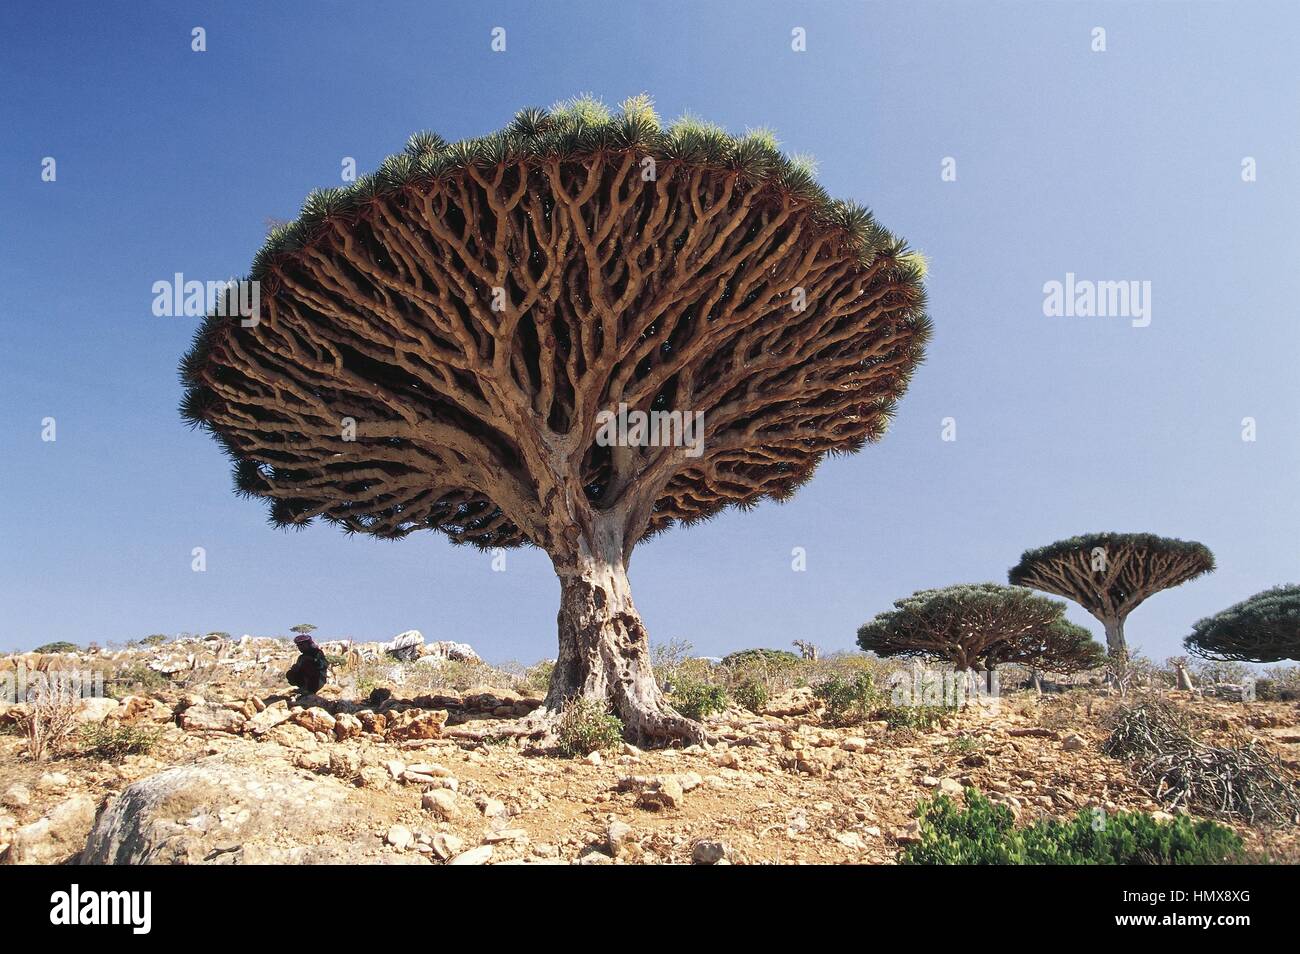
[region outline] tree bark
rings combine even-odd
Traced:
[[[583,538],[576,560],[554,561],[562,590],[558,620],[559,650],[544,708],[557,715],[575,698],[596,700],[610,707],[623,721],[627,738],[639,745],[652,745],[678,741],[696,744],[705,740],[701,725],[680,715],[667,704],[653,675],[648,648],[648,634],[632,602],[621,534],[602,527],[603,532]]]
[[[1123,629],[1123,618],[1102,618],[1106,637],[1108,654],[1112,658],[1119,655],[1126,650],[1125,639]]]

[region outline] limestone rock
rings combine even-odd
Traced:
[[[482,845],[455,856],[447,863],[451,865],[479,865],[486,864],[493,854],[493,847],[489,845]]]
[[[377,849],[339,832],[362,820],[346,786],[329,776],[304,776],[281,762],[267,761],[248,767],[231,765],[219,756],[185,766],[171,768],[131,784],[105,808],[91,831],[81,858],[83,864],[262,864],[364,863],[378,860]]]
[[[364,730],[361,721],[353,714],[344,712],[335,715],[334,736],[340,741],[360,735]]]
[[[243,731],[247,720],[241,713],[219,704],[203,702],[199,704],[188,706],[178,716],[179,726],[187,731],[198,732],[206,731],[232,733],[237,734]]]
[[[419,630],[410,630],[399,634],[389,641],[380,645],[381,651],[400,661],[412,661],[420,657],[425,638]]]
[[[633,830],[631,826],[621,821],[615,820],[610,823],[607,829],[606,844],[611,856],[616,858],[620,856],[631,835]]]
[[[118,700],[105,697],[82,698],[77,714],[77,719],[82,722],[92,723],[102,721],[120,709],[120,704]]]
[[[294,711],[290,718],[293,723],[315,733],[333,734],[336,723],[335,718],[324,708],[315,706],[309,708]]]
[[[951,778],[944,778],[939,781],[938,789],[942,793],[951,796],[961,795],[964,790],[963,786],[958,780]]]
[[[4,861],[9,864],[55,864],[60,863],[79,853],[94,820],[96,807],[96,800],[88,794],[78,794],[62,802],[46,816],[32,823],[14,830]]]
[[[459,812],[459,799],[455,793],[446,789],[436,789],[425,793],[421,800],[421,806],[424,810],[432,812],[442,818],[447,819],[454,818]]]
[[[392,847],[399,851],[404,851],[411,847],[416,839],[413,833],[405,825],[395,824],[388,829],[385,838],[385,842]]]
[[[440,738],[442,734],[442,728],[448,717],[448,712],[444,710],[426,710],[408,709],[391,718],[385,732],[386,739],[391,742]]]
[[[463,839],[448,833],[438,833],[431,838],[431,846],[434,854],[439,858],[445,861],[451,859],[460,852],[463,846]]]
[[[421,661],[441,661],[445,660],[462,662],[481,663],[481,659],[472,647],[467,644],[450,641],[437,641],[424,646],[421,656]]]
[[[723,842],[717,841],[702,840],[696,842],[692,849],[692,863],[703,865],[715,865],[728,857],[728,848]]]

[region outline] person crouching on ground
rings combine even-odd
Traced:
[[[326,684],[328,676],[328,663],[325,655],[308,634],[303,634],[295,637],[294,642],[301,655],[286,674],[287,680],[303,695],[315,693]]]

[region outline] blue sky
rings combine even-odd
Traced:
[[[112,641],[181,630],[274,633],[308,620],[327,634],[382,639],[407,628],[472,643],[490,660],[552,656],[559,585],[540,551],[510,551],[506,573],[492,572],[489,557],[425,533],[394,544],[346,536],[325,526],[291,534],[267,527],[262,505],[235,497],[217,444],[181,425],[176,367],[196,320],[153,316],[151,285],[176,273],[207,280],[245,273],[271,218],[292,219],[309,189],[337,184],[343,156],[368,172],[419,128],[453,139],[490,132],[520,109],[590,91],[611,103],[646,90],[668,118],[688,110],[733,130],[771,126],[789,151],[813,154],[830,193],[862,202],[927,256],[934,341],[884,442],[828,464],[792,501],[663,535],[640,546],[630,567],[636,601],[655,640],[688,639],[702,654],[809,639],[829,648],[851,648],[857,626],[916,588],[1004,578],[1023,549],[1089,530],[1148,531],[1205,542],[1219,558],[1217,573],[1154,597],[1128,620],[1129,642],[1157,659],[1174,654],[1193,621],[1268,586],[1300,579],[1298,254],[1300,69],[1295,58],[1300,11],[1294,4],[801,4],[752,3],[139,3],[7,5],[0,15],[0,282],[10,290],[0,329],[0,482],[10,503],[0,531],[0,650],[58,639]],[[1082,279],[1151,281],[1152,323],[1139,329],[1123,318],[1046,318],[1042,286],[1071,272]],[[206,28],[207,52],[190,51],[192,27]],[[207,572],[191,572],[193,547],[207,549]],[[57,159],[57,181],[41,181],[42,158]],[[1258,181],[1242,182],[1242,158],[1255,158]],[[506,53],[489,48],[495,26],[506,28]],[[792,548],[806,548],[807,571],[791,570]],[[57,441],[40,440],[44,417],[56,418]],[[1100,636],[1100,625],[1072,605],[1070,615]],[[793,28],[806,30],[807,52],[791,50]],[[943,158],[956,159],[957,181],[941,180]],[[1106,52],[1091,51],[1096,26],[1106,28]],[[1256,419],[1257,440],[1242,441],[1244,417]],[[956,441],[940,439],[946,417],[956,419]]]

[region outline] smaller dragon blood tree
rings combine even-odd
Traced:
[[[946,661],[959,670],[990,670],[1007,663],[1019,663],[1063,673],[1095,668],[1102,663],[1102,650],[1086,629],[1064,619],[1065,604],[1041,596],[1025,588],[982,582],[920,591],[894,602],[894,609],[881,614],[858,629],[857,642],[862,649],[882,657],[926,657]]]
[[[1123,628],[1128,615],[1151,595],[1215,570],[1214,556],[1204,544],[1153,535],[1102,532],[1078,536],[1023,553],[1020,562],[1008,572],[1010,584],[1029,587],[1071,599],[1097,618],[1104,626],[1109,654],[1117,658],[1127,652]]]
[[[1270,662],[1285,660],[1300,660],[1300,585],[1288,584],[1268,589],[1196,623],[1191,634],[1184,639],[1184,645],[1188,651],[1202,658],[1227,661]]]

